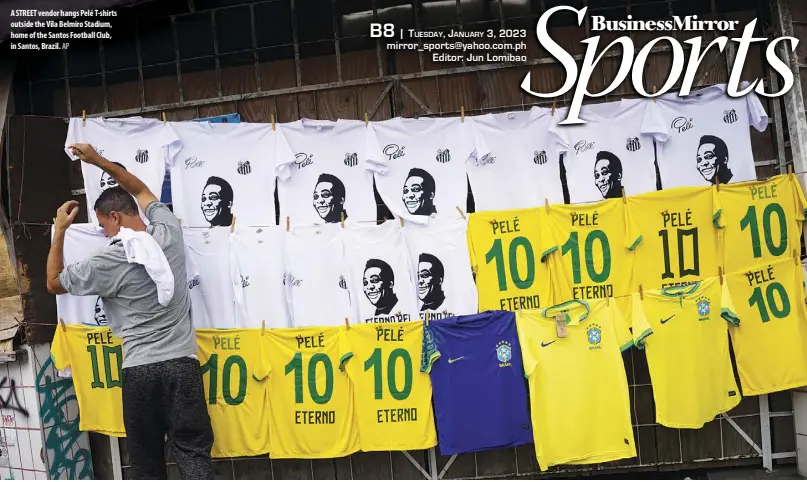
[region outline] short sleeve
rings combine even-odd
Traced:
[[[643,234],[639,226],[634,213],[630,205],[631,200],[628,198],[627,203],[624,204],[625,231],[626,233],[625,240],[627,250],[633,251],[640,245],[643,239]]]
[[[558,250],[558,242],[555,235],[556,229],[555,223],[551,215],[544,209],[538,208],[538,220],[539,244],[540,261],[545,262],[552,253]]]
[[[291,169],[295,160],[295,155],[283,131],[283,127],[281,126],[277,128],[274,134],[274,151],[275,173],[279,180],[283,181],[288,180],[291,176]]]
[[[84,141],[83,137],[80,132],[82,119],[78,118],[71,118],[69,121],[67,136],[65,142],[65,151],[69,158],[74,161],[79,160],[78,156],[74,155],[68,146],[78,143],[80,143]]]
[[[120,273],[116,272],[117,267],[127,264],[125,256],[118,256],[111,251],[112,247],[107,247],[104,251],[73,264],[66,266],[59,276],[60,285],[69,293],[77,296],[98,295],[104,297],[111,297],[116,295],[120,287],[121,279]]]
[[[165,152],[165,164],[170,167],[172,164],[174,159],[182,149],[183,145],[183,141],[178,136],[170,124],[167,123],[163,125],[162,137],[162,141]]]
[[[792,187],[794,194],[794,199],[796,215],[796,219],[801,222],[805,221],[805,216],[807,216],[807,200],[805,200],[805,196],[798,179],[795,174],[789,174],[789,178],[792,183]]]
[[[371,122],[366,129],[365,146],[366,168],[375,173],[382,175],[386,174],[389,165],[389,161],[383,153],[375,130]]]
[[[471,146],[471,157],[479,159],[491,153],[485,138],[482,134],[476,123],[472,118],[465,123],[460,124],[466,127],[468,134],[469,142]]]
[[[655,101],[647,99],[645,101],[645,108],[643,120],[642,122],[641,133],[652,137],[658,142],[666,142],[669,138],[669,131],[660,109]]]
[[[560,126],[559,123],[560,116],[557,110],[550,120],[549,138],[549,142],[555,143],[557,146],[558,152],[565,152],[568,150],[569,142],[567,134],[568,127]]]
[[[271,349],[271,337],[263,333],[262,332],[259,342],[258,356],[253,370],[253,376],[258,380],[262,380],[268,377],[271,371],[271,363],[269,357],[269,353]]]
[[[435,361],[440,358],[441,354],[440,354],[435,335],[432,326],[424,324],[423,330],[422,343],[421,372],[430,373],[432,367]]]
[[[653,331],[649,324],[644,311],[642,302],[639,294],[635,293],[631,295],[632,297],[632,320],[633,342],[636,347],[644,350],[646,342],[646,338],[651,335]]]
[[[724,228],[724,225],[722,223],[722,208],[721,195],[716,185],[711,187],[712,193],[712,201],[713,205],[712,212],[712,220],[714,227],[720,229]]]
[[[608,301],[608,308],[611,313],[615,334],[620,350],[623,351],[630,349],[633,345],[633,338],[627,321],[619,308],[618,304],[613,298]]]
[[[529,321],[522,318],[521,312],[516,312],[516,324],[520,347],[521,347],[522,358],[526,377],[529,377],[535,370],[537,366],[537,358],[532,348],[531,338],[529,335],[527,325]]]
[[[761,132],[765,130],[767,127],[769,119],[764,107],[756,94],[751,90],[745,97],[748,110],[749,124],[754,127],[757,131]],[[747,82],[747,81],[743,81],[743,89],[751,84]]]
[[[721,317],[735,327],[739,327],[740,323],[740,319],[736,313],[735,307],[728,287],[728,283],[724,279],[722,283],[721,294]]]
[[[352,377],[352,368],[355,364],[348,365],[347,362],[354,356],[351,338],[359,335],[354,335],[348,334],[348,327],[343,326],[339,328],[339,344],[338,349],[339,357],[339,366],[340,370],[345,371]]]
[[[474,276],[477,272],[478,267],[476,259],[477,259],[474,248],[472,233],[475,219],[475,215],[473,213],[469,215],[467,231],[466,232],[468,250],[470,265]]]
[[[62,371],[71,366],[70,352],[68,346],[66,328],[62,325],[56,328],[51,347],[51,355],[55,369]]]

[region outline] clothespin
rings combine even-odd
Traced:
[[[723,270],[722,266],[718,266],[718,273],[721,287],[723,284]]]
[[[162,112],[162,119],[164,124],[168,123],[167,122],[167,117],[165,112]]]
[[[367,112],[365,112],[364,115],[365,122],[366,128],[369,124],[369,116]]]
[[[82,110],[82,126],[86,126],[86,110]]]
[[[56,223],[56,219],[54,216],[53,221],[54,225]]]
[[[456,206],[456,209],[459,213],[463,219],[466,219],[466,215],[465,214],[459,206]]]
[[[460,113],[461,111],[461,122],[465,123],[464,122],[465,115],[464,106],[461,106]]]
[[[716,175],[715,177],[715,185],[716,189],[719,193],[720,190],[719,188],[720,182]]]
[[[800,263],[799,249],[798,248],[793,250],[793,256],[795,264],[798,266]]]
[[[657,91],[656,86],[653,86],[653,100],[654,104],[656,102],[656,98],[655,96]]]
[[[643,297],[643,288],[641,284],[639,286],[639,290],[640,298],[641,300],[645,299]]]
[[[60,318],[59,321],[60,327],[61,325],[62,330],[66,331],[66,326],[63,319]]]
[[[274,131],[276,130],[275,117],[273,113],[270,116],[272,128],[273,132]]]
[[[792,164],[788,164],[787,167],[787,173],[789,174],[793,174],[793,168]]]
[[[262,320],[261,332],[261,336],[263,336],[265,332],[265,320]]]
[[[345,213],[343,209],[340,214],[340,222],[341,228],[344,228],[345,217]]]
[[[404,220],[401,216],[400,218],[399,216],[400,222],[401,227],[404,227]]]
[[[237,216],[233,215],[230,227],[231,233],[235,232],[234,231],[236,221],[236,217]]]
[[[289,232],[290,230],[290,218],[291,217],[287,216],[286,221],[286,231]]]
[[[349,318],[347,317],[345,317],[345,324],[346,330],[350,330]]]
[[[426,312],[425,315],[425,326],[429,326],[429,317],[430,313],[428,312]]]
[[[621,194],[622,192],[622,196],[623,204],[626,204],[626,195],[624,187],[622,187]]]
[[[553,116],[555,115],[556,107],[556,100],[553,100],[551,114]]]
[[[548,200],[549,199],[545,198],[545,208],[548,215],[550,211]]]

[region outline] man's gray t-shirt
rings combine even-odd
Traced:
[[[154,200],[146,207],[145,214],[150,223],[146,230],[157,242],[165,254],[174,277],[174,294],[168,305],[164,307],[158,301],[156,284],[150,277],[143,265],[128,262],[120,240],[111,242],[103,251],[80,262],[67,266],[59,275],[60,284],[69,293],[75,295],[99,295],[102,299],[112,333],[123,341],[123,368],[158,362],[193,355],[197,348],[194,329],[190,317],[190,300],[187,280],[184,244],[180,223],[167,206]]]

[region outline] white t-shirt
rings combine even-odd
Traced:
[[[460,218],[455,220],[435,220],[426,225],[406,224],[403,230],[409,251],[416,282],[420,319],[431,320],[476,313],[478,306],[477,290],[468,258],[467,231],[467,221]]]
[[[750,135],[749,125],[761,132],[767,128],[768,117],[758,97],[752,92],[742,98],[732,98],[725,94],[726,84],[703,88],[685,97],[669,94],[659,98],[657,104],[670,135],[669,139],[658,151],[658,162],[662,186],[668,188],[683,186],[708,186],[714,184],[715,177],[722,183],[757,180]]]
[[[235,123],[178,122],[170,124],[182,140],[184,147],[174,159],[171,165],[172,197],[174,212],[183,221],[183,225],[193,227],[230,226],[234,215],[237,223],[249,226],[277,225],[274,204],[275,176],[273,167],[279,138],[283,146],[282,137],[267,124]]]
[[[623,186],[627,195],[635,195],[656,190],[656,179],[654,141],[664,142],[667,137],[666,126],[655,108],[656,103],[646,99],[623,99],[618,102],[583,105],[580,118],[585,120],[586,124],[563,126],[568,143],[564,159],[567,182],[571,203],[595,202],[607,198],[621,197]]]
[[[286,267],[285,288],[293,327],[319,326],[342,326],[346,317],[352,324],[355,320],[351,306],[351,298],[347,283],[347,275],[342,238],[342,230],[338,224],[318,226],[296,226],[286,233]]]
[[[340,222],[343,210],[345,220],[373,221],[377,219],[377,209],[373,190],[372,175],[366,168],[366,138],[367,128],[363,122],[351,120],[325,121],[304,119],[279,126],[290,148],[291,156],[277,159],[276,170],[278,178],[278,191],[281,225],[285,224],[286,216],[293,225],[308,225]]]
[[[379,323],[420,320],[410,256],[398,220],[392,220],[379,225],[366,223],[360,224],[346,223],[343,236],[349,276],[348,280],[352,296],[355,301],[354,308],[358,322]]]
[[[189,277],[189,291],[191,299],[191,319],[195,328],[207,328],[228,329],[236,327],[235,316],[235,305],[230,262],[230,229],[223,228],[183,228],[183,235],[186,245],[186,264]],[[198,276],[193,276],[193,271],[198,271]]]
[[[458,217],[457,206],[466,212],[468,195],[466,162],[470,158],[480,157],[487,153],[483,139],[477,142],[474,138],[471,122],[462,122],[459,117],[448,118],[394,119],[371,123],[367,133],[367,155],[368,167],[375,172],[376,187],[383,201],[394,215],[414,222],[427,223],[430,217]]]
[[[558,126],[558,122],[563,119],[562,112],[556,111],[553,117],[551,109],[532,107],[530,111],[488,114],[469,118],[475,130],[475,137],[485,142],[477,151],[489,147],[490,153],[470,160],[467,167],[469,179],[474,198],[476,211],[516,209],[543,205],[546,198],[550,203],[564,203],[559,161],[561,149],[567,144],[564,126]]]
[[[112,162],[120,164],[138,178],[156,195],[161,192],[166,165],[181,148],[182,144],[170,125],[158,120],[139,117],[132,117],[108,119],[100,118],[86,118],[86,125],[82,125],[82,118],[71,118],[65,143],[65,151],[74,161],[80,159],[73,155],[68,146],[77,143],[87,143],[92,145],[100,155]],[[118,186],[117,182],[99,168],[85,162],[81,162],[90,223],[98,223],[93,207],[96,200],[105,189]],[[145,216],[141,211],[141,216],[145,221]]]
[[[286,328],[291,326],[285,297],[284,276],[285,267],[284,250],[284,232],[279,226],[257,227],[241,226],[237,224],[235,231],[230,237],[231,259],[231,278],[235,301],[235,325],[240,328],[260,328],[264,320],[266,328]]]
[[[63,256],[65,266],[79,262],[101,251],[110,243],[110,239],[103,235],[103,230],[96,225],[88,223],[71,224],[65,233]],[[62,320],[67,324],[83,324],[93,326],[107,326],[108,322],[100,296],[78,296],[67,293],[56,296],[57,312],[58,319]],[[51,229],[51,240],[55,231]]]

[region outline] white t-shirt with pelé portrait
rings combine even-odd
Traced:
[[[98,226],[90,223],[74,223],[66,230],[65,234],[63,254],[65,266],[79,262],[104,250],[110,244],[110,239],[105,236],[102,229]],[[58,319],[63,321],[67,324],[83,324],[93,326],[108,326],[108,321],[101,297],[96,295],[80,296],[65,293],[56,296],[57,312]],[[51,228],[51,240],[55,229]]]
[[[67,146],[78,143],[89,143],[104,158],[121,166],[144,182],[151,192],[159,194],[161,192],[166,166],[182,147],[182,143],[170,125],[158,120],[140,117],[112,118],[95,117],[86,119],[86,125],[81,118],[71,118],[65,143],[65,150],[73,161],[79,160]],[[118,186],[117,182],[101,169],[83,161],[81,165],[90,222],[97,224],[97,218],[93,207],[97,199],[104,190]],[[140,216],[147,222],[143,211]]]
[[[187,228],[183,229],[183,237],[186,244],[186,269],[188,273],[189,293],[191,300],[191,320],[195,328],[236,329],[234,289],[232,283],[231,266],[230,229],[225,227],[207,228]]]
[[[275,167],[278,179],[278,192],[281,226],[287,217],[292,225],[308,225],[340,222],[343,218],[347,220],[372,221],[377,220],[377,209],[373,190],[372,175],[366,168],[366,138],[367,126],[361,121],[341,119],[337,121],[303,119],[292,123],[282,124],[278,126],[290,148],[291,157],[277,158]]]
[[[622,197],[622,187],[627,195],[636,195],[656,190],[656,174],[654,140],[662,144],[667,138],[667,128],[651,99],[623,99],[617,102],[583,105],[580,116],[586,124],[563,126],[568,143],[564,156],[567,184],[571,203],[595,202],[605,199]]]
[[[669,131],[670,138],[658,151],[658,164],[663,188],[686,186],[709,186],[718,181],[723,184],[757,179],[751,142],[749,125],[761,132],[767,128],[768,117],[758,97],[752,92],[740,98],[731,98],[726,93],[726,84],[708,86],[679,98],[677,93],[661,96],[657,101],[659,110]]]

